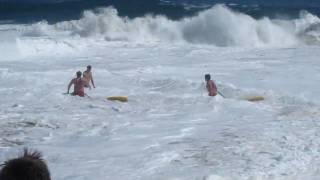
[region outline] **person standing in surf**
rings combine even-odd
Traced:
[[[82,71],[79,71],[76,73],[77,77],[71,80],[68,86],[68,89],[67,94],[69,94],[69,91],[72,85],[74,85],[74,92],[70,94],[75,96],[77,95],[81,97],[84,97],[85,95],[84,91],[84,87],[86,86],[90,87],[90,85],[83,79],[85,78],[81,78],[82,73],[80,72]]]
[[[92,88],[90,86],[90,82],[91,82],[93,87],[95,88],[94,82],[91,69],[92,69],[90,64],[89,66],[88,64],[87,69],[87,70],[83,72],[83,76],[84,80],[88,83],[85,84],[85,88],[86,87]]]
[[[208,93],[209,96],[216,96],[218,93],[217,88],[213,80],[211,80],[211,78],[210,74],[206,74],[205,76],[206,86]]]

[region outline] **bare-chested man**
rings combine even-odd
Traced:
[[[91,65],[88,65],[87,68],[87,70],[83,72],[83,77],[86,82],[87,82],[85,86],[85,87],[89,87],[90,89],[90,80],[94,88],[95,88],[94,82],[91,70]]]
[[[208,93],[209,96],[216,96],[218,92],[217,90],[217,86],[215,84],[213,80],[211,80],[211,78],[210,74],[206,74],[205,77],[205,81],[207,82],[206,86]]]
[[[77,77],[71,80],[68,86],[68,89],[67,94],[69,94],[70,87],[73,85],[74,85],[74,92],[72,93],[71,94],[75,96],[76,95],[83,97],[85,96],[84,89],[85,85],[86,85],[90,87],[90,85],[82,78],[81,77],[82,74],[81,71],[79,71],[76,73]]]

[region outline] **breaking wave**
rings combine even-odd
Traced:
[[[320,42],[320,19],[316,16],[304,11],[300,15],[299,19],[285,20],[270,19],[266,17],[261,19],[255,19],[248,15],[234,11],[223,5],[216,5],[210,9],[203,11],[192,17],[189,17],[178,20],[171,20],[164,16],[155,16],[149,15],[132,19],[125,17],[120,17],[116,9],[112,8],[105,8],[94,11],[85,11],[81,20],[65,21],[51,25],[44,21],[27,27],[22,30],[24,36],[52,36],[64,34],[65,35],[79,36],[85,38],[103,38],[107,41],[151,42],[206,44],[218,46],[287,46],[305,43],[316,43]]]

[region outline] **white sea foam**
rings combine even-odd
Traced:
[[[142,17],[131,19],[119,16],[116,9],[112,8],[106,8],[93,11],[85,11],[82,18],[79,20],[67,21],[54,24],[49,24],[44,21],[29,25],[0,25],[1,32],[0,45],[5,52],[0,59],[13,59],[16,57],[24,57],[37,54],[42,55],[53,53],[57,55],[72,53],[77,53],[85,49],[87,45],[93,46],[98,42],[102,41],[117,42],[129,42],[141,44],[147,44],[160,42],[174,44],[194,44],[199,45],[203,44],[216,46],[233,47],[287,47],[306,44],[320,44],[320,21],[318,17],[305,11],[301,12],[300,18],[291,20],[284,20],[270,19],[266,17],[261,19],[255,19],[245,14],[233,11],[223,5],[217,5],[194,16],[174,21],[169,19],[164,16],[153,16],[149,15]]]
[[[17,44],[17,39],[18,37],[16,32],[11,30],[4,29],[0,29],[0,43],[1,55],[0,59],[4,59],[8,60],[15,59],[20,57],[19,52],[19,50]]]
[[[15,156],[24,146],[40,149],[45,155],[54,178],[60,180],[96,177],[95,179],[152,179],[263,180],[273,180],[300,179],[304,177],[319,177],[317,166],[319,161],[318,150],[320,143],[318,118],[320,114],[320,99],[316,82],[320,80],[316,73],[320,69],[316,66],[320,52],[318,47],[252,49],[248,48],[218,48],[211,46],[196,46],[188,44],[175,45],[167,44],[133,45],[127,42],[107,42],[103,40],[77,54],[63,54],[53,57],[51,52],[40,57],[30,54],[28,60],[12,61],[0,61],[1,102],[0,107],[0,161]],[[87,64],[93,65],[93,73],[97,88],[91,91],[87,90],[90,98],[80,98],[63,95],[69,81],[77,70],[83,70]],[[217,82],[219,90],[227,98],[208,98],[203,83],[203,75],[209,71]],[[112,95],[127,95],[130,101],[124,104],[106,101],[104,97]],[[246,101],[245,96],[261,95],[265,97],[265,101],[255,103]],[[53,51],[52,46],[43,46],[42,52]],[[37,37],[38,41],[48,43],[47,39]],[[304,80],[297,85],[297,78]],[[56,48],[62,48],[59,43]],[[83,43],[87,41],[77,41]]]
[[[33,25],[25,30],[24,34],[30,36],[38,36],[68,33],[71,35],[77,35],[83,37],[101,37],[108,41],[122,41],[145,42],[155,41],[180,43],[182,42],[198,44],[210,44],[219,46],[288,46],[303,43],[303,41],[300,37],[306,33],[302,32],[315,24],[320,22],[319,18],[306,12],[302,13],[300,19],[283,21],[277,20],[272,20],[266,17],[261,19],[255,19],[242,13],[235,12],[223,5],[217,5],[190,18],[186,18],[176,21],[170,20],[163,16],[148,16],[131,19],[124,17],[119,17],[116,9],[110,8],[102,9],[95,11],[85,11],[82,18],[79,20],[62,22],[53,25],[49,25],[45,22],[41,22]]]

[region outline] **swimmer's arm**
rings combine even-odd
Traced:
[[[94,82],[92,74],[91,75],[91,81],[94,88],[95,88]]]
[[[70,86],[71,88],[72,84],[74,84],[74,80],[72,79],[69,84],[68,87],[67,94],[69,94]]]

